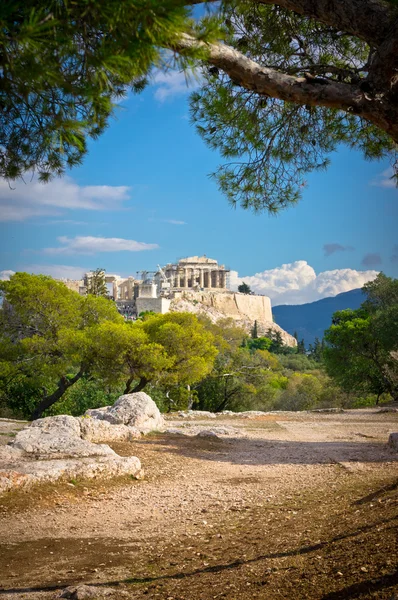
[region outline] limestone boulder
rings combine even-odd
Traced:
[[[79,417],[81,433],[81,437],[85,440],[95,443],[117,441],[130,441],[134,439],[139,438],[141,434],[137,428],[125,425],[124,424],[114,425],[107,421],[87,416],[85,417]]]
[[[86,415],[98,419],[107,421],[114,425],[125,425],[136,428],[139,432],[146,433],[156,430],[163,431],[165,427],[165,423],[161,414],[154,401],[145,392],[139,392],[120,396],[113,406],[105,408],[107,410],[96,411],[90,410],[86,412]]]
[[[389,435],[388,446],[393,450],[397,452],[398,452],[398,432],[394,432]]]
[[[0,493],[19,487],[26,487],[38,482],[52,482],[60,479],[67,480],[79,478],[107,478],[126,474],[138,478],[142,477],[141,463],[137,457],[120,457],[108,445],[95,443],[100,441],[129,440],[140,435],[136,428],[125,425],[112,425],[108,422],[89,418],[76,418],[65,415],[60,415],[36,420],[30,425],[17,433],[13,441],[7,446],[0,447]]]
[[[40,458],[59,456],[59,458],[64,457],[116,456],[112,449],[108,446],[103,444],[95,444],[87,440],[81,439],[81,427],[79,419],[65,415],[59,415],[57,416],[44,418],[36,420],[29,426],[18,432],[14,440],[11,444],[13,448],[19,449],[30,455]]]

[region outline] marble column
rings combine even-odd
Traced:
[[[212,272],[210,269],[208,272],[208,283],[207,287],[210,288],[212,288]]]
[[[200,280],[199,282],[200,288],[203,288],[204,286],[204,270],[201,268],[199,271],[199,276]]]
[[[221,271],[217,270],[215,272],[215,288],[219,288],[220,286],[220,272]]]
[[[186,268],[184,268],[184,288],[187,288],[188,286],[188,269]]]

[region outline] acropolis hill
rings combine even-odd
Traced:
[[[112,295],[118,306],[120,312],[128,318],[136,316],[145,311],[164,313],[171,311],[204,314],[214,322],[227,318],[231,318],[248,331],[252,329],[256,320],[259,335],[263,335],[270,330],[280,333],[285,344],[291,346],[296,346],[296,339],[273,322],[270,298],[266,296],[234,292],[229,289],[229,269],[204,255],[182,258],[176,263],[170,263],[154,272],[142,271],[140,280],[130,276],[124,280],[118,276],[105,274],[106,283],[112,284]],[[66,285],[82,294],[86,293],[93,273],[87,273],[82,281],[65,281]]]

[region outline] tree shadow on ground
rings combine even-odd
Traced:
[[[245,559],[239,558],[230,562],[208,566],[187,571],[150,576],[120,579],[97,583],[89,583],[89,585],[99,588],[127,584],[134,585],[149,584],[161,581],[174,580],[182,580],[202,574],[217,574],[261,561],[266,560],[299,556],[310,554],[331,546],[370,532],[375,529],[379,530],[384,525],[383,531],[396,530],[396,525],[391,525],[398,517],[398,515],[361,526],[353,531],[341,534],[324,541],[285,550],[258,555]],[[398,570],[374,579],[365,580],[351,585],[337,591],[331,592],[321,597],[320,600],[341,600],[360,597],[365,593],[373,592],[394,586],[398,583]],[[26,593],[55,591],[61,589],[67,585],[77,585],[83,583],[80,577],[78,580],[70,581],[55,585],[48,585],[29,587],[0,588],[0,596]]]
[[[151,439],[151,444],[157,446],[164,451],[189,458],[243,465],[277,465],[284,464],[299,465],[334,464],[356,462],[371,463],[398,462],[398,453],[394,453],[388,448],[387,444],[371,442],[330,441],[326,442],[316,441],[301,441],[261,440],[230,438],[217,439],[182,436],[177,434],[166,434]]]

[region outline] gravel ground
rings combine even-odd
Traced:
[[[334,414],[312,413],[276,413],[254,418],[225,417],[214,419],[168,419],[168,426],[174,433],[150,435],[133,442],[110,444],[121,456],[138,455],[145,469],[145,478],[139,482],[124,478],[110,482],[65,482],[6,494],[0,498],[0,599],[46,600],[56,598],[65,586],[79,583],[94,584],[98,599],[106,586],[115,590],[113,598],[205,599],[212,598],[316,599],[373,598],[398,599],[398,455],[386,446],[389,433],[398,430],[398,413],[383,413],[368,409]],[[195,435],[202,430],[218,432],[219,437]]]

